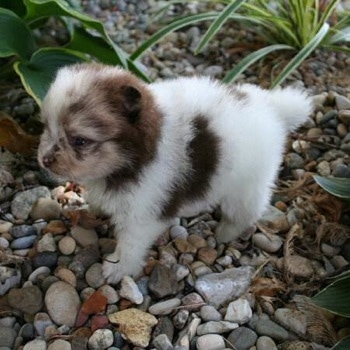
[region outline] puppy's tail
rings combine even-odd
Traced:
[[[284,124],[288,131],[292,131],[296,129],[304,123],[313,110],[313,102],[312,100],[305,91],[295,88],[291,87],[287,87],[282,89],[273,90],[269,92],[269,96],[272,104],[277,111],[279,116]]]

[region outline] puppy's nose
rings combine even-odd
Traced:
[[[55,159],[54,155],[50,154],[48,155],[43,156],[42,161],[42,162],[45,167],[49,167],[54,161]]]

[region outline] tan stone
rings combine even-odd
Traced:
[[[152,315],[135,308],[131,308],[108,315],[109,321],[118,325],[119,326],[119,330],[127,340],[131,342],[134,346],[147,347],[149,344],[151,337],[152,327],[158,323],[157,319]]]

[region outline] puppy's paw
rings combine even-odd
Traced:
[[[230,222],[226,221],[221,221],[223,222],[220,222],[216,229],[215,235],[218,243],[228,243],[235,240],[240,236],[241,232],[237,229],[236,225]]]
[[[119,282],[125,275],[134,275],[142,271],[142,265],[138,263],[135,263],[135,260],[121,256],[116,252],[112,254],[108,255],[103,263],[103,275],[106,279],[108,284],[115,284]]]

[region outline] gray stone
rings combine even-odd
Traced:
[[[346,125],[350,125],[350,110],[340,110],[338,114],[339,120],[343,122]]]
[[[113,343],[114,339],[112,331],[108,329],[97,329],[92,335],[89,339],[88,344],[89,349],[92,350],[103,350],[109,348]]]
[[[183,310],[179,310],[174,316],[173,319],[173,323],[176,329],[177,328],[178,330],[182,330],[185,326],[188,320],[190,313],[188,310],[182,309]]]
[[[75,323],[76,318],[81,304],[79,296],[75,288],[74,288],[69,284],[63,281],[59,281],[52,284],[48,289],[46,293],[45,300],[45,304],[48,312],[52,320],[58,325],[66,325],[72,327]]]
[[[124,276],[121,281],[121,288],[119,292],[120,296],[125,298],[136,304],[141,304],[143,301],[143,296],[135,282],[130,276]]]
[[[281,211],[275,207],[270,205],[267,209],[263,215],[258,221],[261,224],[268,227],[269,228],[279,231],[285,231],[289,229],[289,224],[286,217],[285,213]]]
[[[158,350],[173,350],[173,347],[168,337],[164,334],[159,334],[153,341],[153,346]]]
[[[318,163],[316,167],[317,169],[318,174],[322,176],[329,176],[331,174],[331,170],[329,162],[325,160],[324,160],[319,163]]]
[[[33,220],[37,220],[42,219],[46,221],[48,221],[60,218],[62,209],[60,205],[57,201],[50,198],[38,198],[38,199],[33,205],[30,212],[30,216]]]
[[[271,234],[267,235],[266,235],[262,233],[257,233],[255,234],[254,234],[252,239],[254,244],[259,248],[263,250],[268,253],[274,253],[278,251],[282,246],[283,242],[281,238],[279,236]]]
[[[316,120],[317,124],[321,125],[326,123],[337,116],[338,114],[339,113],[335,110],[330,110],[324,114],[320,113],[321,114],[317,113],[316,116]]]
[[[11,211],[14,216],[18,219],[26,220],[28,217],[34,203],[40,198],[51,198],[51,194],[48,188],[44,186],[39,186],[34,188],[18,193],[14,198],[11,203]]]
[[[248,350],[253,346],[255,345],[257,338],[257,334],[252,330],[248,328],[244,327],[239,327],[231,332],[227,338],[228,342],[232,345],[234,349],[239,350]]]
[[[344,164],[337,164],[334,168],[332,172],[332,174],[334,177],[345,178],[350,178],[350,170],[349,166],[348,166]]]
[[[76,226],[72,228],[71,233],[72,237],[76,240],[77,243],[83,247],[87,247],[91,245],[97,245],[98,243],[98,236],[95,230],[93,229],[86,229],[80,226]]]
[[[37,234],[37,230],[35,226],[27,225],[15,225],[17,226],[12,226],[9,232],[14,238],[20,238],[22,237],[35,235]]]
[[[43,336],[45,335],[45,331],[48,326],[52,326],[53,324],[52,320],[51,319],[48,314],[43,312],[38,312],[34,317],[34,319],[33,324],[36,331],[39,336]]]
[[[187,239],[188,235],[187,229],[184,227],[179,225],[175,225],[170,228],[170,236],[172,240],[177,239],[175,238],[180,238]]]
[[[210,305],[204,305],[200,310],[200,316],[202,320],[206,322],[209,321],[220,321],[222,320],[222,316],[218,310],[217,312],[217,309]]]
[[[243,298],[239,298],[229,304],[226,313],[224,320],[226,321],[235,322],[239,324],[243,324],[248,322],[251,319],[252,315],[252,310],[247,300]]]
[[[47,350],[71,350],[72,348],[71,344],[67,341],[62,339],[58,339],[56,340],[55,340],[48,346]]]
[[[341,95],[337,95],[335,99],[335,102],[338,110],[349,110],[350,108],[350,99],[346,97]]]
[[[225,348],[225,342],[223,337],[219,335],[215,334],[207,334],[198,337],[196,342],[197,348],[199,350],[224,350]]]
[[[42,237],[37,243],[36,247],[38,252],[42,252],[47,251],[55,252],[57,249],[56,243],[51,233],[46,233],[46,234],[42,236]]]
[[[12,241],[10,245],[11,249],[15,249],[13,250],[20,249],[24,249],[32,247],[37,237],[36,235],[32,235],[30,236],[29,236],[18,238]]]
[[[17,333],[15,329],[8,327],[0,326],[0,346],[3,347],[7,347],[11,349],[12,349],[14,344]]]
[[[227,321],[210,321],[199,325],[197,329],[197,333],[200,337],[200,335],[209,334],[220,334],[225,333],[229,331],[231,331],[239,327],[238,323],[235,323]]]
[[[255,327],[255,331],[260,335],[264,335],[272,338],[278,341],[286,340],[290,340],[292,338],[291,337],[288,331],[274,322],[268,319],[264,319],[260,318],[259,319],[256,323]]]
[[[155,297],[160,299],[169,296],[177,294],[178,286],[177,279],[175,270],[164,265],[156,265],[152,271],[149,280],[149,290],[153,293]]]
[[[36,269],[29,275],[28,280],[34,283],[35,284],[39,275],[49,275],[51,271],[48,267],[44,266],[42,266]]]
[[[102,268],[102,264],[100,263],[94,263],[86,272],[85,277],[86,281],[90,287],[94,288],[98,288],[102,286],[105,282],[105,278],[103,276]]]
[[[8,240],[6,238],[2,237],[0,237],[0,248],[5,249],[9,248],[10,244]]]
[[[30,341],[24,345],[23,350],[47,350],[47,348],[46,341],[39,338]]]
[[[28,314],[33,315],[40,311],[43,305],[43,296],[41,290],[36,286],[29,286],[27,287],[18,289],[16,288],[10,290],[8,294],[8,302],[10,306],[23,312]]]
[[[260,336],[262,337],[259,337],[256,343],[256,350],[277,350],[277,347],[274,341],[270,337],[264,336]]]
[[[171,313],[176,308],[181,305],[181,300],[178,298],[173,298],[167,300],[156,303],[149,307],[148,312],[154,315],[167,315]]]
[[[41,266],[45,266],[51,268],[55,268],[57,265],[58,256],[57,252],[43,251],[45,252],[40,252],[35,255],[32,260],[32,261],[34,268],[37,268]]]
[[[289,330],[295,333],[300,336],[304,337],[306,335],[307,327],[307,323],[306,316],[301,312],[297,310],[293,310],[286,308],[280,308],[275,311],[274,316],[275,320],[281,325],[288,330]]]
[[[254,271],[253,267],[247,266],[228,269],[220,273],[213,273],[202,276],[197,279],[195,283],[195,290],[204,297],[203,298],[215,307],[218,307],[228,301],[236,299],[242,295],[246,291],[250,284]]]

